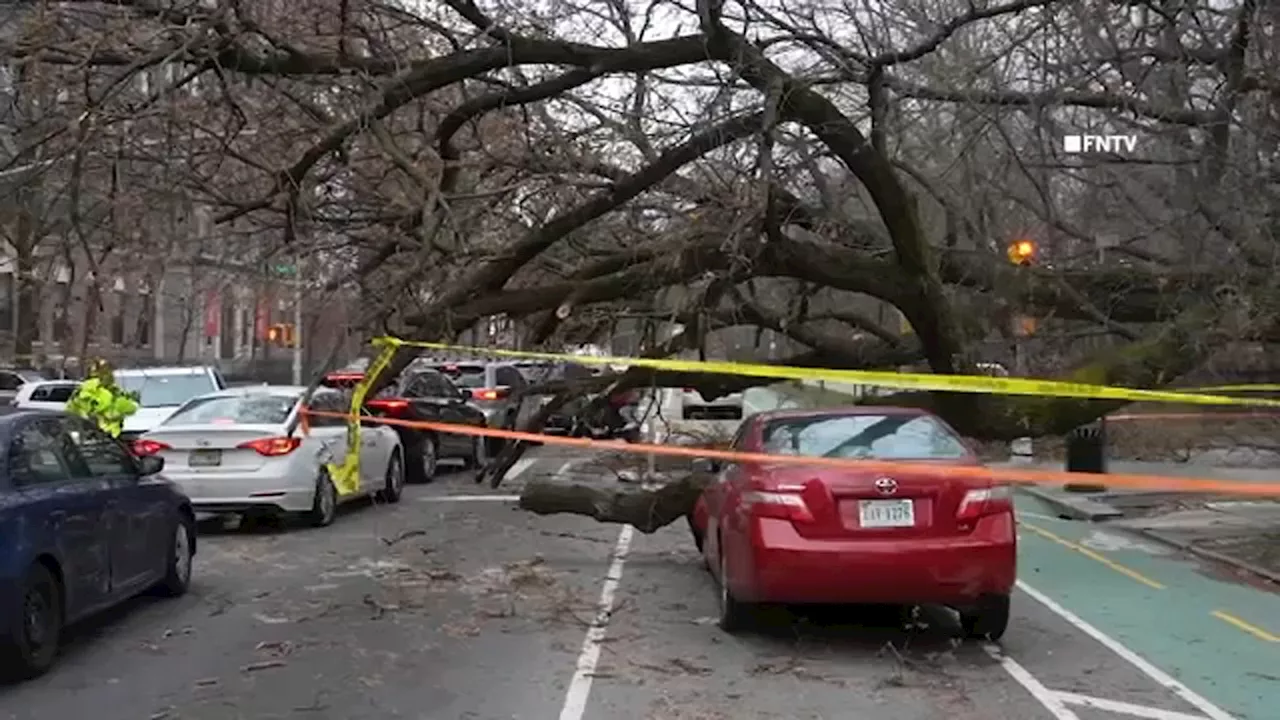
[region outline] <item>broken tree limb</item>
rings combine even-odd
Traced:
[[[684,517],[692,511],[701,492],[715,480],[714,476],[706,473],[688,473],[655,488],[629,488],[612,485],[604,486],[600,480],[573,482],[540,479],[529,482],[520,495],[519,508],[539,515],[572,514],[590,517],[600,522],[627,524],[648,535]]]

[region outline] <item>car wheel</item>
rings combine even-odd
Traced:
[[[336,488],[327,472],[323,471],[317,480],[312,509],[306,513],[307,522],[314,527],[324,527],[332,524],[336,516],[338,500]]]
[[[161,593],[170,597],[178,597],[184,595],[189,589],[193,571],[196,531],[194,521],[185,514],[181,514],[171,535],[166,566],[166,574],[158,587]]]
[[[729,633],[736,633],[748,628],[750,624],[752,606],[735,599],[727,581],[727,563],[721,545],[719,567],[720,571],[718,579],[719,589],[719,611],[718,624],[721,629]]]
[[[393,452],[388,464],[384,488],[378,492],[378,498],[387,503],[398,503],[401,497],[405,480],[404,466],[399,450]]]
[[[29,569],[21,584],[21,608],[6,640],[2,662],[5,673],[14,678],[29,679],[43,674],[49,670],[56,660],[62,629],[63,614],[61,585],[47,567],[38,563]]]
[[[961,624],[966,638],[982,640],[999,641],[1006,632],[1010,616],[1010,595],[999,595],[986,597],[974,607],[961,611]]]
[[[418,476],[421,483],[430,483],[434,481],[438,465],[438,443],[436,437],[426,434],[422,439],[420,450],[418,456]]]

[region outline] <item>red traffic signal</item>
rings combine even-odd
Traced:
[[[1009,246],[1007,252],[1010,262],[1016,265],[1027,266],[1033,264],[1037,250],[1036,244],[1030,240],[1024,239],[1013,242]]]

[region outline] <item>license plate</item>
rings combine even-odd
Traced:
[[[189,456],[189,466],[194,467],[208,467],[220,465],[221,459],[221,450],[214,449],[212,450],[192,450]]]
[[[864,528],[887,528],[914,527],[915,522],[913,501],[909,499],[900,500],[867,500],[859,501],[859,525]]]

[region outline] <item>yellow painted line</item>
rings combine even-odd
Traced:
[[[1229,624],[1266,642],[1280,643],[1280,637],[1222,610],[1215,610],[1211,614],[1215,617]]]
[[[1151,588],[1160,590],[1165,589],[1164,585],[1134,570],[1112,560],[1090,549],[1065,539],[1055,534],[1037,526],[1023,521],[1021,525],[1037,534],[1062,546],[1077,552],[1115,571]]]

